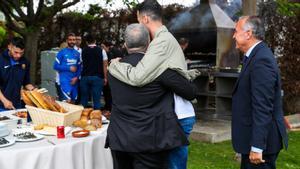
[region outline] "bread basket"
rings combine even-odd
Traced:
[[[62,113],[48,110],[35,107],[27,105],[25,106],[27,109],[31,117],[33,123],[37,125],[42,124],[43,124],[51,126],[70,126],[74,123],[73,122],[80,119],[83,108],[82,106],[75,105],[63,102],[55,101],[62,107],[68,111],[66,113]]]

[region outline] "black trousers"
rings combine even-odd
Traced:
[[[80,86],[80,79],[78,79],[77,83],[79,84],[77,89],[78,93],[77,91],[78,95],[77,93],[77,100],[76,98],[75,103],[76,105],[80,104],[81,97]]]
[[[169,151],[164,151],[152,153],[133,153],[127,152],[115,151],[111,150],[112,155],[113,159],[113,163],[114,169],[168,169],[168,163]]]
[[[112,104],[112,100],[111,91],[109,85],[110,84],[106,84],[103,88],[103,93],[105,104],[103,109],[106,110],[111,111]]]
[[[64,100],[62,98],[62,94],[60,86],[56,81],[55,83],[56,91],[58,98],[59,102],[60,101]]]
[[[249,156],[249,154],[242,154],[242,158],[241,165],[240,169],[276,169],[276,160],[278,156],[279,153],[275,153],[277,154],[270,154],[264,155],[263,153],[263,160],[265,160],[265,163],[257,164],[250,163]]]

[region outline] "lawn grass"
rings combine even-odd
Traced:
[[[191,140],[191,144],[189,147],[189,152],[188,169],[239,169],[239,162],[234,160],[235,153],[232,148],[231,141],[228,141],[220,143],[213,144],[207,143]],[[300,132],[289,132],[289,144],[288,151],[284,150],[280,152],[277,162],[277,169],[300,169]]]

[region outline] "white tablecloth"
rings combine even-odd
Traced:
[[[65,139],[58,139],[54,136],[47,137],[41,140],[32,142],[17,142],[12,146],[0,148],[0,169],[112,169],[113,167],[111,154],[109,149],[104,148],[105,141],[107,128],[107,124],[100,129],[94,132],[91,132],[90,136],[83,138],[73,138],[69,133]],[[48,142],[48,140],[54,143],[54,145]]]

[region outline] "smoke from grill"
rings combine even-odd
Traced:
[[[239,64],[239,53],[235,50],[234,43],[232,37],[235,23],[232,20],[215,2],[214,0],[201,0],[200,4],[196,6],[190,10],[180,14],[171,21],[168,25],[170,32],[178,39],[183,37],[189,39],[189,47],[185,50],[186,57],[192,60],[197,60],[201,62],[206,66],[229,67],[236,68]]]

